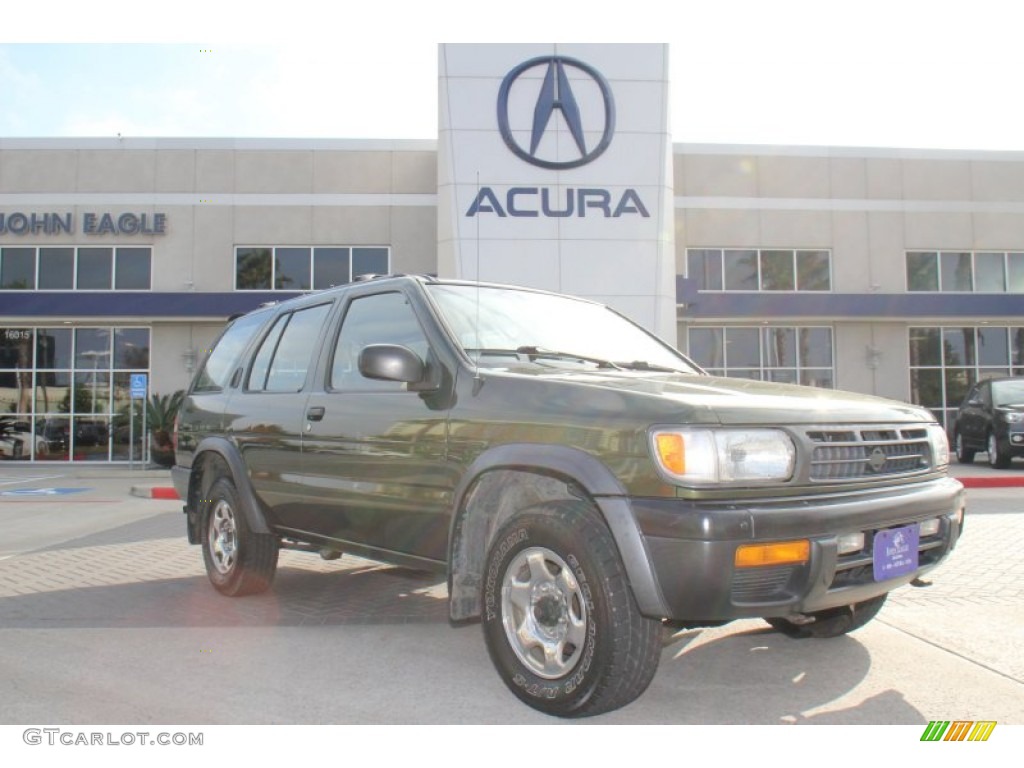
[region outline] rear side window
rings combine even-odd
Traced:
[[[227,386],[239,356],[246,346],[266,320],[266,312],[259,312],[242,316],[234,321],[221,335],[202,367],[193,386],[193,391],[218,391]]]
[[[296,392],[302,389],[312,360],[314,348],[331,305],[323,304],[280,316],[261,345],[254,360],[247,387],[251,391],[284,392]]]

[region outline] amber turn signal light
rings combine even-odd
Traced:
[[[792,541],[753,545],[742,545],[736,550],[735,559],[735,566],[739,568],[804,563],[809,559],[810,545],[808,540],[796,540]]]

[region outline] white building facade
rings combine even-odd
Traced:
[[[437,141],[194,139],[0,139],[0,460],[126,461],[143,457],[136,433],[126,434],[133,379],[145,374],[148,394],[181,390],[228,318],[269,301],[350,281],[367,273],[419,273],[525,284],[603,300],[669,340],[711,372],[853,390],[923,404],[947,421],[972,381],[991,375],[1024,375],[1024,153],[672,144],[669,137],[666,46],[445,46],[439,49],[439,132]]]

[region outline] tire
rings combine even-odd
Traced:
[[[994,432],[990,432],[987,439],[988,464],[995,469],[1005,469],[1009,467],[1011,462],[1011,457],[1008,453],[1001,451],[998,440]]]
[[[965,446],[961,433],[957,431],[954,439],[956,456],[959,463],[964,464],[970,464],[974,462],[976,451]]]
[[[533,508],[510,521],[497,533],[487,554],[484,590],[483,633],[491,659],[505,685],[526,704],[548,714],[570,718],[589,716],[617,709],[636,699],[651,683],[660,659],[662,632],[661,622],[640,615],[610,530],[591,506],[575,501],[557,501]]]
[[[269,589],[276,571],[279,549],[277,539],[270,535],[253,533],[250,529],[235,486],[227,477],[220,477],[213,483],[201,508],[200,528],[203,556],[208,578],[216,589],[224,595],[235,597],[260,593]]]
[[[767,618],[766,621],[775,629],[792,638],[801,639],[809,638],[824,639],[834,638],[847,634],[863,627],[874,618],[885,604],[888,594],[884,594],[859,603],[807,614],[815,618],[815,622],[804,624],[797,624],[785,618]]]

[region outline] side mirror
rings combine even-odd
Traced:
[[[401,382],[412,384],[420,383],[424,378],[425,366],[422,360],[411,350],[403,346],[386,344],[377,344],[364,347],[358,355],[358,368],[361,374],[369,379]]]

